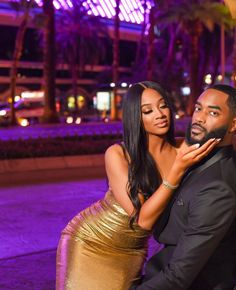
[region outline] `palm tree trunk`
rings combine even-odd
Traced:
[[[53,0],[43,0],[43,9],[45,18],[44,37],[44,81],[45,103],[44,114],[42,120],[43,123],[51,123],[58,122],[58,117],[56,112],[55,97],[55,34],[54,11]]]
[[[236,26],[234,29],[234,40],[233,55],[233,84],[235,88],[236,86]]]
[[[152,80],[153,78],[153,64],[154,46],[154,8],[152,7],[150,11],[149,17],[149,21],[150,25],[148,36],[148,41],[147,58],[147,78],[148,80]]]
[[[71,65],[72,81],[73,94],[75,107],[74,108],[74,112],[72,112],[76,115],[78,112],[77,97],[78,93],[77,84],[77,66],[76,62],[72,62]]]
[[[202,30],[202,27],[200,22],[199,21],[195,21],[195,22],[189,24],[190,26],[190,78],[190,88],[191,92],[189,98],[187,109],[187,113],[188,115],[192,115],[195,101],[197,97],[198,97],[201,90],[199,86],[198,80],[199,72],[199,41]]]
[[[225,79],[225,31],[223,23],[221,26],[221,44],[220,42],[221,50],[221,69],[222,81],[220,82],[224,83]]]
[[[199,51],[199,53],[198,78],[197,82],[199,90],[203,88],[205,79],[205,76],[210,65],[211,55],[211,48],[213,41],[213,37],[206,32],[205,38],[209,40],[208,42],[204,41],[204,47],[200,46]],[[217,48],[215,50],[217,54]],[[213,65],[212,63],[212,67],[213,69]],[[216,47],[218,46],[216,44]],[[200,92],[201,91],[197,92],[200,93]]]
[[[118,118],[117,105],[117,88],[119,77],[119,70],[118,72],[119,66],[119,45],[120,35],[119,28],[120,24],[119,15],[120,10],[119,6],[120,4],[120,0],[116,0],[116,12],[114,24],[115,24],[114,29],[113,51],[113,63],[112,67],[113,81],[115,84],[113,91],[113,97],[111,100],[111,119],[113,120],[117,120]]]
[[[167,75],[172,66],[175,55],[175,51],[176,33],[176,27],[175,29],[174,25],[170,25],[169,28],[169,32],[170,38],[169,42],[167,55],[166,60],[165,76],[166,75]]]
[[[145,31],[146,27],[146,23],[147,7],[147,0],[144,0],[144,3],[142,4],[144,11],[144,15],[143,13],[144,20],[142,24],[142,27],[140,39],[137,45],[136,55],[135,60],[135,64],[138,65],[139,63],[139,59],[141,55],[142,48],[144,44]]]
[[[24,37],[26,31],[29,15],[29,9],[27,9],[24,15],[20,25],[18,29],[15,43],[15,47],[13,56],[13,60],[11,69],[10,74],[10,96],[11,102],[10,106],[11,110],[10,119],[10,123],[11,125],[15,125],[18,123],[17,122],[15,114],[15,106],[14,108],[15,100],[15,92],[17,77],[17,73],[18,63],[22,54],[23,45]]]

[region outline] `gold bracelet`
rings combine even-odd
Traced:
[[[178,188],[179,184],[175,185],[170,184],[168,181],[163,179],[162,184],[167,188],[173,190],[177,188]]]

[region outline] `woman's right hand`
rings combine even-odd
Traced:
[[[221,139],[217,139],[214,138],[210,139],[201,146],[198,144],[196,144],[189,146],[184,140],[177,152],[176,158],[172,168],[183,173],[190,167],[196,164],[197,163],[209,154],[214,147],[219,143]]]

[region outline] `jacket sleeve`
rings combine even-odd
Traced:
[[[169,290],[188,289],[218,245],[224,236],[235,218],[236,206],[236,199],[235,192],[223,182],[215,181],[202,188],[202,190],[196,193],[194,199],[189,203],[188,224],[185,230],[181,236],[172,257],[169,262],[167,267],[162,271],[157,274],[151,279],[145,282],[135,289],[142,290],[154,289],[157,290]]]

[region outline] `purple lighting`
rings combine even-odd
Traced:
[[[124,21],[139,24],[144,21],[144,8],[142,5],[143,0],[120,0],[120,12],[119,17],[121,21]],[[83,5],[88,8],[88,15],[100,16],[102,17],[111,19],[115,14],[116,0],[86,0]],[[69,9],[73,7],[73,1],[69,0],[54,0],[53,2],[54,6],[57,10],[62,8],[63,9]],[[148,0],[146,4],[147,4],[147,15],[151,8],[152,4],[152,0]],[[40,6],[42,6],[42,0],[34,0]]]
[[[56,9],[60,9],[61,5],[56,1],[53,1],[53,4]]]
[[[100,3],[103,9],[106,14],[106,15],[108,18],[112,18],[112,15],[109,9],[106,4],[105,4],[103,0],[100,0]]]

